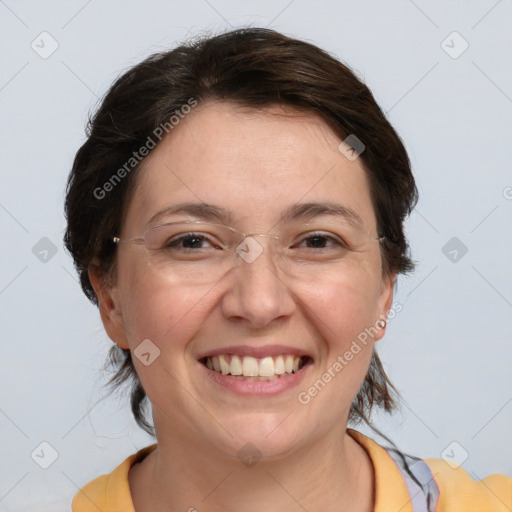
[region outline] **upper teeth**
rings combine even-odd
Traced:
[[[288,373],[298,372],[301,360],[301,356],[287,355],[281,355],[274,357],[269,356],[258,359],[250,356],[246,356],[230,355],[228,354],[209,357],[206,358],[206,364],[209,369],[216,371],[225,375],[230,374],[236,376],[242,375],[248,377],[255,377],[259,376],[266,377]]]

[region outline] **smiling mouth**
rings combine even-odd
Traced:
[[[257,358],[250,356],[240,356],[233,354],[222,354],[214,356],[201,358],[200,362],[209,369],[223,375],[229,375],[238,379],[249,381],[272,381],[288,377],[298,372],[306,366],[312,363],[312,359],[307,356],[301,356],[290,354]]]

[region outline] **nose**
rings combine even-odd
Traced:
[[[273,256],[274,251],[270,240],[265,243],[258,239],[259,246],[263,248],[262,252],[254,259],[244,256],[249,252],[254,251],[255,245],[254,239],[248,239],[249,244],[240,248],[239,256],[235,267],[230,274],[230,285],[222,300],[222,311],[224,316],[233,321],[245,322],[249,327],[256,329],[264,328],[276,320],[288,317],[294,312],[295,306],[292,293],[277,266]]]

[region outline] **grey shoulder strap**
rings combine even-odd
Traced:
[[[439,496],[439,490],[429,466],[420,459],[404,454],[400,455],[397,451],[391,448],[385,448],[398,467],[402,475],[407,486],[414,512],[435,512]],[[420,485],[410,476],[413,475]],[[407,464],[409,472],[405,469]]]

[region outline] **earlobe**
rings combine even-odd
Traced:
[[[378,341],[384,336],[387,323],[387,316],[393,304],[394,288],[396,278],[396,274],[393,274],[383,278],[380,298],[379,303],[379,317],[376,324],[379,329],[374,338],[374,341]]]
[[[129,349],[121,308],[121,303],[117,287],[113,286],[106,282],[105,277],[101,275],[99,268],[95,263],[90,263],[88,270],[88,276],[95,293],[98,299],[100,316],[106,332],[110,339],[118,346],[123,349]]]

